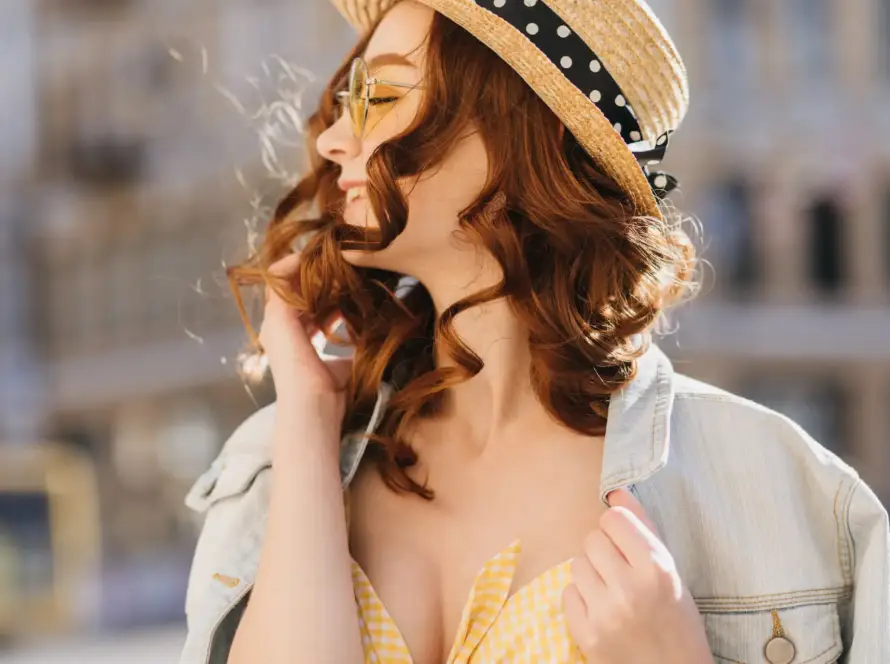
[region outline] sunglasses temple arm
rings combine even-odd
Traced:
[[[374,78],[370,78],[366,81],[368,85],[376,85],[380,84],[403,88],[423,88],[418,84],[413,84],[403,83]]]

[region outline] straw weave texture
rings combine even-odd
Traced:
[[[591,48],[618,84],[635,113],[644,139],[653,144],[660,135],[677,127],[685,115],[690,100],[685,67],[669,35],[643,0],[546,0],[546,4]],[[641,213],[661,217],[655,197],[637,160],[603,113],[521,32],[472,0],[418,0],[459,24],[494,51],[520,75],[558,116],[616,183],[630,194]],[[364,31],[397,0],[330,0],[356,30]]]

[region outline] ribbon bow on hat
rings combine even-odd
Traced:
[[[663,200],[669,193],[677,188],[679,183],[676,177],[664,171],[651,171],[650,167],[659,164],[664,158],[669,142],[671,131],[668,131],[657,140],[654,149],[635,149],[633,145],[629,146],[644,172],[656,198]]]

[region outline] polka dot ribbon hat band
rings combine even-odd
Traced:
[[[630,194],[640,213],[661,218],[658,201],[678,185],[674,176],[652,169],[663,160],[671,135],[685,115],[690,98],[685,67],[669,35],[644,0],[418,0],[459,24],[499,55],[531,86],[614,181]],[[357,31],[367,30],[396,0],[330,0]]]

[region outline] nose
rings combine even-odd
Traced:
[[[354,134],[348,114],[343,114],[338,120],[317,137],[316,146],[318,153],[324,158],[342,166],[347,161],[360,155],[362,150],[362,143]]]

